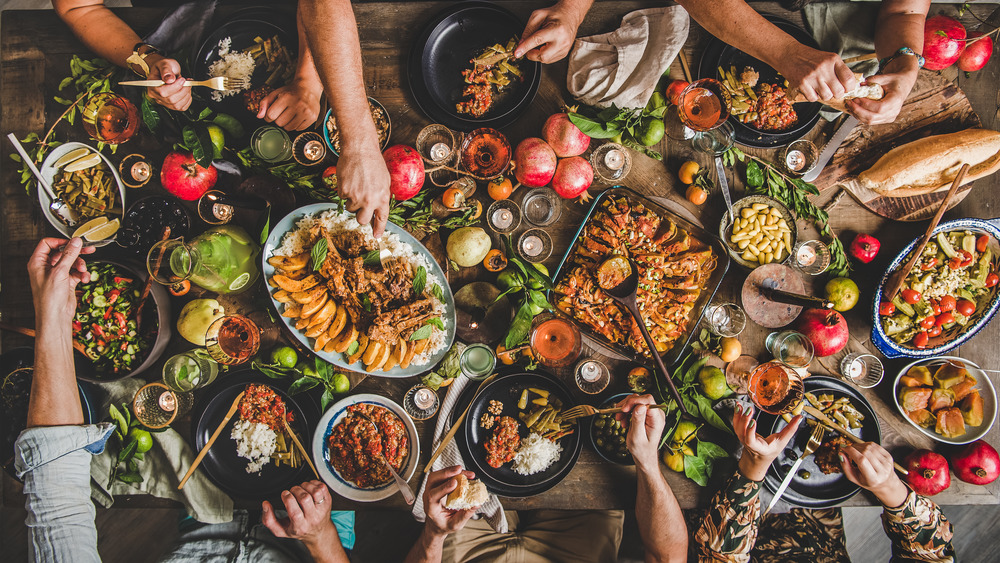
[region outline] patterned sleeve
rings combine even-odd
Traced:
[[[756,540],[761,516],[759,495],[761,483],[747,479],[737,471],[714,497],[708,512],[695,536],[699,561],[706,562],[748,563]]]
[[[954,563],[955,553],[951,542],[953,535],[952,525],[933,501],[910,491],[904,503],[898,508],[885,508],[883,515],[883,524],[886,532],[892,543],[893,563],[925,562],[934,563]]]

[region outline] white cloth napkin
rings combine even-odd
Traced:
[[[431,451],[435,451],[444,436],[450,428],[449,421],[453,410],[466,385],[471,384],[478,386],[480,382],[474,382],[463,376],[459,376],[451,384],[438,414]],[[508,525],[503,508],[497,496],[490,493],[488,500],[479,509],[476,515],[484,518],[497,533],[508,533]],[[431,472],[455,465],[466,467],[455,441],[453,438],[432,465]],[[415,519],[420,522],[425,521],[426,515],[421,500],[427,484],[427,473],[422,479],[412,511]]]
[[[570,93],[581,102],[591,106],[606,107],[612,104],[624,108],[640,108],[645,106],[652,94],[660,77],[670,66],[687,39],[689,28],[689,15],[680,5],[634,11],[623,18],[621,27],[610,33],[576,39],[569,61],[567,87]]]

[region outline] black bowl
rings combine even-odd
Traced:
[[[596,444],[595,430],[594,425],[599,417],[593,416],[583,424],[590,445],[597,454],[606,461],[621,465],[629,466],[634,465],[634,461],[630,453],[624,458],[616,458],[610,456],[600,448]],[[605,400],[598,408],[607,408],[612,407],[621,400],[631,395],[633,393],[620,393]]]

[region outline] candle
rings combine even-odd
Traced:
[[[612,149],[607,152],[604,158],[604,163],[607,168],[613,171],[620,170],[625,164],[625,156],[622,150]]]
[[[536,235],[530,235],[522,239],[521,246],[523,252],[527,255],[532,257],[540,255],[543,249],[543,244],[541,238]]]
[[[796,172],[802,169],[805,165],[806,161],[804,153],[798,150],[790,150],[786,156],[786,165],[790,171]]]
[[[428,388],[421,388],[416,391],[413,397],[414,404],[420,409],[423,410],[429,409],[433,407],[435,403],[435,394]]]
[[[231,205],[215,202],[212,207],[212,214],[217,220],[224,223],[230,221],[234,214],[234,209]]]
[[[131,166],[130,172],[133,179],[138,183],[145,183],[150,177],[152,172],[150,164],[145,161],[139,161]]]
[[[588,360],[580,365],[579,370],[580,377],[587,382],[593,382],[598,381],[601,377],[601,366],[595,360]]]
[[[851,379],[856,379],[862,376],[864,371],[864,365],[863,361],[859,359],[855,359],[850,365],[848,369],[848,374]]]
[[[451,152],[451,148],[446,142],[438,142],[431,147],[430,152],[431,160],[437,162],[445,159]]]
[[[816,261],[817,255],[815,250],[809,246],[805,246],[800,247],[796,255],[796,260],[801,267],[812,265]]]
[[[509,228],[513,222],[514,219],[513,214],[509,209],[501,209],[496,210],[491,216],[491,222],[493,227],[498,230],[503,230]]]
[[[176,408],[176,399],[172,392],[166,391],[159,396],[158,400],[158,404],[163,411],[169,412],[173,412]]]
[[[303,154],[309,161],[316,161],[321,159],[324,155],[325,149],[322,143],[316,140],[310,140],[303,146]]]

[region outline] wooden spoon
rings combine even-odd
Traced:
[[[12,332],[18,333],[31,338],[36,338],[36,332],[32,329],[20,327],[3,322],[0,322],[0,330],[6,330]],[[74,340],[72,344],[74,349],[86,356],[86,350],[82,343]]]
[[[960,170],[943,201],[929,224],[925,233],[911,255],[910,259],[889,278],[883,290],[883,299],[890,302],[900,290],[910,272],[920,258],[935,229],[938,225],[944,213],[948,208],[951,201],[956,194],[970,167],[969,164],[965,164]]]
[[[181,490],[192,475],[220,434],[222,430],[231,419],[236,412],[245,393],[245,390],[237,395],[225,416],[196,457],[191,465],[179,483],[177,489]]]

